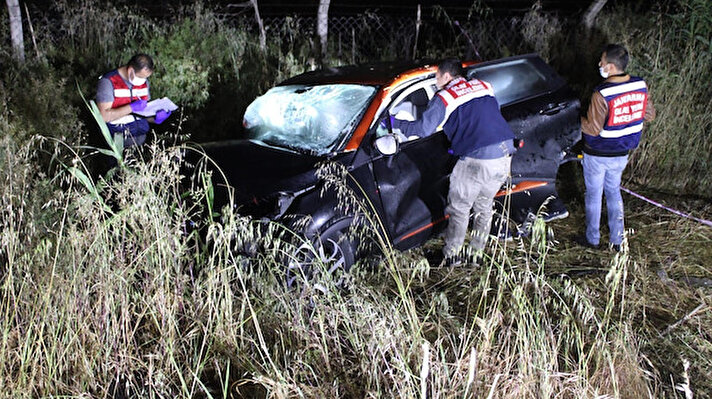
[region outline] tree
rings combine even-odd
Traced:
[[[606,4],[607,0],[594,0],[591,4],[585,13],[583,17],[583,21],[586,28],[590,30],[593,26],[594,21],[597,16],[605,4]]]
[[[328,20],[328,11],[330,3],[330,0],[320,0],[319,5],[318,11],[317,28],[317,32],[320,38],[320,65],[324,66],[324,60],[326,59],[327,49]]]
[[[6,0],[7,8],[8,6],[12,45],[17,59],[24,62],[25,57],[24,52],[23,30],[22,26],[21,9],[19,4],[19,0]]]
[[[258,25],[259,31],[259,40],[260,48],[263,53],[266,53],[266,35],[263,21],[260,16],[257,0],[249,0],[244,2],[235,4],[228,4],[227,7],[231,8],[253,7],[255,14],[255,18]]]
[[[267,52],[266,51],[266,37],[264,25],[262,20],[260,16],[258,7],[257,0],[251,0],[251,4],[253,5],[257,22],[259,27],[260,33],[260,48],[263,53]]]

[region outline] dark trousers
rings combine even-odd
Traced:
[[[145,142],[147,134],[150,128],[148,122],[144,119],[139,119],[135,121],[127,124],[114,125],[116,124],[107,123],[109,130],[112,134],[112,136],[116,134],[123,134],[124,148],[141,145]]]

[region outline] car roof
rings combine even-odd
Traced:
[[[414,61],[397,61],[333,67],[327,67],[323,69],[308,72],[289,78],[278,84],[278,86],[291,85],[354,84],[361,84],[381,86],[391,83],[397,77],[404,74],[410,75],[424,73],[433,73],[438,63],[438,60],[416,60]],[[471,65],[473,62],[466,62],[465,65]]]

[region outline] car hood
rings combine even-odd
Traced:
[[[212,182],[216,193],[215,197],[216,205],[221,206],[227,204],[227,193],[224,175],[227,179],[227,184],[235,189],[235,205],[251,216],[265,216],[271,212],[275,201],[280,193],[293,193],[313,186],[317,183],[316,170],[317,164],[326,157],[313,156],[273,147],[248,140],[233,140],[201,144],[200,147],[209,160],[197,152],[190,157],[193,165],[202,158],[212,172]]]

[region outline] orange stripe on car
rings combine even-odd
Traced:
[[[357,149],[365,136],[375,116],[376,112],[389,93],[392,89],[405,81],[410,80],[417,77],[435,72],[437,68],[436,66],[428,66],[420,68],[414,69],[399,75],[379,90],[374,99],[367,109],[361,121],[356,128],[351,138],[344,149],[346,151],[353,151]]]
[[[353,151],[357,149],[366,134],[375,115],[377,110],[387,94],[387,91],[380,89],[377,93],[375,98],[369,106],[360,122],[356,128],[351,138],[344,149],[346,151]]]
[[[367,109],[364,115],[343,151],[353,151],[357,149],[365,136],[378,109],[391,90],[404,82],[420,76],[437,72],[437,65],[428,65],[405,72],[397,76],[378,91],[374,99]],[[467,61],[463,63],[463,67],[466,68],[480,62]]]
[[[550,183],[543,181],[524,181],[514,186],[509,190],[500,190],[495,196],[501,196],[513,193],[521,192],[527,190],[545,186]],[[403,236],[396,241],[398,242],[403,241],[432,227],[448,219],[451,215],[447,214],[442,218],[421,227]]]
[[[498,191],[495,197],[505,196],[506,195],[519,192],[544,186],[550,183],[543,181],[523,181],[518,184],[514,185],[511,189]]]
[[[442,218],[430,223],[415,230],[403,236],[396,241],[400,242],[405,240],[423,231],[433,227],[433,226],[442,222],[449,218],[450,217],[449,213]]]

